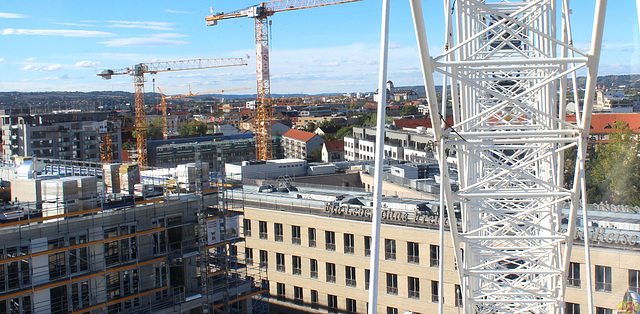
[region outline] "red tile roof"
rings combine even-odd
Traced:
[[[612,128],[614,124],[617,120],[624,120],[625,122],[633,132],[640,133],[640,113],[603,113],[599,114],[592,114],[590,134],[603,134],[612,132]],[[575,115],[567,115],[567,121],[576,121]]]
[[[289,138],[304,142],[308,142],[310,140],[315,136],[318,136],[314,133],[312,133],[304,131],[293,129],[288,130],[283,136]]]
[[[343,151],[344,149],[344,140],[337,140],[335,141],[330,141],[324,142],[325,147],[326,145],[326,150],[330,152],[337,151]]]

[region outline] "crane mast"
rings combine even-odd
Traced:
[[[147,152],[146,127],[146,110],[144,90],[145,74],[156,74],[160,72],[203,69],[223,67],[247,65],[247,60],[240,58],[220,58],[218,59],[197,59],[173,61],[144,63],[140,63],[128,68],[114,70],[110,69],[104,70],[97,74],[104,79],[110,79],[114,75],[130,75],[134,77],[135,102],[135,127],[137,132],[136,137],[138,160],[139,165],[144,167],[148,165]],[[108,160],[110,157],[102,157],[102,160]]]
[[[278,0],[274,1],[263,2],[257,5],[227,13],[219,13],[207,16],[205,19],[207,26],[215,26],[219,20],[243,17],[255,18],[256,69],[257,79],[257,89],[256,110],[254,120],[254,125],[256,144],[256,158],[262,160],[272,160],[272,154],[271,128],[272,114],[270,87],[269,51],[268,30],[268,17],[278,12],[288,11],[346,3],[360,1],[362,0]]]
[[[438,56],[430,57],[420,0],[411,0],[413,15],[436,144],[436,152],[441,168],[444,210],[440,219],[448,218],[461,287],[460,291],[465,313],[559,313],[564,305],[565,276],[569,263],[575,231],[577,209],[581,207],[586,220],[586,195],[584,168],[607,0],[597,0],[590,52],[585,52],[572,47],[569,0],[444,0],[446,27],[445,52]],[[588,72],[582,105],[577,105],[576,123],[568,122],[566,116],[566,80],[584,67]],[[577,148],[573,186],[564,187],[564,151]],[[452,188],[447,156],[456,155],[459,189]],[[443,102],[438,105],[433,76],[435,72],[443,75]],[[453,115],[454,124],[445,129],[444,118]],[[447,102],[446,89],[450,89],[451,104]],[[586,251],[587,270],[591,266]],[[562,228],[566,218],[567,228]]]

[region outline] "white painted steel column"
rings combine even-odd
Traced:
[[[372,214],[372,248],[370,257],[369,300],[368,314],[373,314],[377,313],[380,247],[381,210],[382,186],[382,177],[384,162],[384,150],[386,101],[387,62],[388,56],[389,16],[389,4],[390,0],[383,0],[382,15],[381,36],[378,93],[379,96],[377,114],[376,145],[376,151],[374,179],[374,211]]]
[[[579,159],[582,158],[583,162],[586,162],[586,158],[587,140],[589,136],[591,116],[595,94],[597,76],[603,36],[607,0],[598,0],[596,3],[596,8],[593,27],[590,53],[588,64],[588,72],[584,98],[584,105],[582,125],[583,134]],[[594,309],[593,302],[593,291],[591,269],[590,244],[588,229],[587,193],[585,173],[583,165],[581,175],[581,188],[582,198],[581,203],[582,205],[585,258],[585,265],[587,270],[586,279],[587,283],[588,313],[592,314]]]

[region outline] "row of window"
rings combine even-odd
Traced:
[[[595,265],[595,290],[602,292],[612,292],[612,268],[608,266]],[[581,282],[580,263],[570,262],[567,278],[567,285],[571,287],[581,288]],[[628,269],[628,289],[640,293],[640,270]]]
[[[338,297],[335,295],[327,294],[327,307],[329,313],[338,313],[339,308]],[[300,305],[304,305],[304,291],[303,287],[293,286],[293,302]],[[281,301],[287,301],[287,286],[283,283],[277,283],[276,294],[277,299]],[[354,299],[346,298],[344,308],[347,313],[358,313],[357,301]],[[312,309],[319,309],[319,294],[317,290],[310,290],[310,305]],[[460,287],[456,284],[455,297],[456,295],[455,303],[456,307],[462,307],[462,300]],[[438,296],[437,292],[438,282],[432,282],[432,290],[435,286],[436,291],[432,298],[433,302],[438,302]],[[398,314],[398,308],[387,307],[387,313],[394,314]],[[368,311],[368,302],[367,307],[366,311]]]
[[[407,242],[407,258],[407,263],[420,264],[420,244],[416,242]],[[396,254],[396,240],[392,239],[384,239],[385,256],[385,260],[395,261],[397,257]],[[345,233],[343,236],[343,254],[355,254],[355,234]],[[439,245],[429,245],[429,265],[434,268],[439,266]],[[336,251],[336,234],[332,231],[325,231],[325,249],[328,251]],[[291,244],[298,245],[302,245],[301,236],[301,226],[291,225]],[[277,242],[284,242],[284,228],[282,223],[274,223],[274,240]],[[317,232],[316,228],[308,228],[308,247],[316,248],[317,243]],[[259,239],[268,240],[268,229],[266,221],[259,221]],[[247,238],[252,236],[252,231],[251,220],[245,218],[243,222],[244,234]],[[364,236],[364,256],[370,256],[371,252],[371,236]]]
[[[580,304],[572,303],[569,302],[565,303],[565,314],[580,314]],[[598,307],[596,307],[596,309],[595,313],[598,314],[613,314],[618,313],[616,310]]]
[[[420,282],[419,278],[409,276],[407,280],[408,292],[407,298],[420,299]],[[386,273],[387,293],[393,295],[398,295],[398,274]],[[344,285],[356,288],[357,284],[356,268],[352,266],[345,266],[345,278]],[[325,262],[325,281],[331,283],[336,283],[336,263]],[[291,256],[292,275],[302,276],[302,258],[299,256]],[[276,271],[281,272],[286,272],[285,255],[281,253],[276,253]],[[318,261],[315,259],[309,259],[309,277],[318,279]],[[253,265],[253,249],[247,247],[245,250],[245,263],[248,265]],[[264,267],[268,267],[268,252],[264,250],[260,250],[260,266]],[[433,302],[437,302],[437,282],[432,280],[431,293]],[[369,289],[369,281],[370,269],[365,269],[364,275],[365,289]],[[456,284],[456,293],[459,293],[459,288]],[[461,304],[458,299],[455,304]]]

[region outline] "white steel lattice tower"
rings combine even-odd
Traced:
[[[555,313],[560,311],[563,301],[566,269],[571,251],[577,209],[584,206],[584,160],[597,74],[606,0],[597,0],[591,51],[584,52],[572,47],[568,1],[542,0],[444,0],[447,37],[443,55],[430,58],[420,0],[411,0],[412,7],[439,160],[442,174],[442,195],[448,217],[460,226],[451,231],[457,261],[464,261],[458,269],[465,313]],[[584,98],[574,120],[566,117],[566,81],[571,78],[576,91],[575,71],[585,69],[588,74]],[[564,187],[564,153],[571,148],[577,149],[575,176],[572,186]],[[444,96],[450,87],[451,103],[444,101],[438,106],[433,76],[436,71],[444,76]],[[447,156],[457,156],[459,189],[451,188],[447,167]],[[444,122],[448,113],[454,117],[451,126]],[[568,231],[561,227],[563,218],[568,220]],[[568,217],[562,216],[562,208],[570,208]]]

